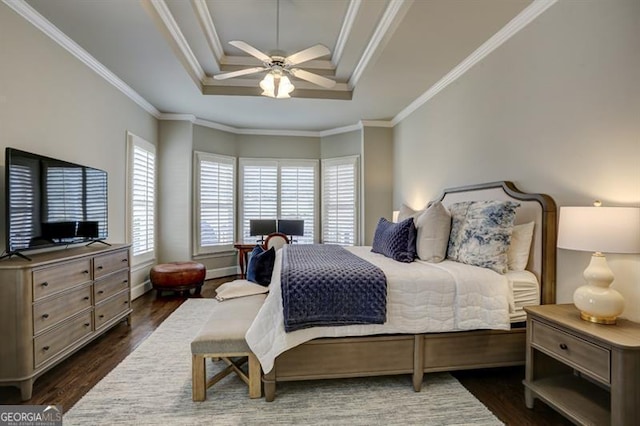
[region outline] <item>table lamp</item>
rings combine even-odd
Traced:
[[[614,324],[624,308],[624,300],[621,294],[609,286],[614,281],[614,275],[607,263],[604,253],[640,253],[640,208],[626,207],[601,207],[599,202],[595,202],[593,207],[561,207],[560,212],[557,248],[593,252],[590,263],[583,274],[588,284],[577,288],[573,296],[575,306],[579,309],[583,320],[604,324]]]

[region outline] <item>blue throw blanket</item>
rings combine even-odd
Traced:
[[[383,324],[386,319],[386,275],[377,267],[337,245],[286,245],[283,249],[283,255],[281,279],[285,329],[287,332],[317,326],[335,326],[355,324]]]

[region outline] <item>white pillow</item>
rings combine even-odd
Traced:
[[[266,293],[269,291],[269,288],[246,280],[237,280],[229,282],[220,285],[216,290],[216,299],[219,301],[223,301],[229,299]]]
[[[530,222],[528,223],[514,226],[512,232],[510,245],[507,252],[508,269],[514,271],[524,271],[528,262],[534,227],[534,222]]]
[[[402,204],[400,209],[398,215],[397,221],[398,223],[411,217],[414,218],[414,223],[416,219],[424,210],[422,210],[416,211],[404,204]]]
[[[450,233],[451,223],[451,215],[447,208],[439,202],[434,202],[414,220],[417,230],[417,238],[416,243],[417,255],[421,260],[434,263],[440,262],[446,258],[448,242]]]

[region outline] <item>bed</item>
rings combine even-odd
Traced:
[[[504,279],[511,289],[509,319],[499,318],[496,323],[480,323],[479,328],[434,324],[392,326],[394,322],[389,320],[383,325],[321,327],[296,331],[289,333],[280,332],[268,323],[274,316],[269,316],[267,302],[271,298],[271,306],[283,303],[278,290],[281,258],[276,259],[271,290],[266,302],[246,336],[249,345],[261,361],[265,373],[263,378],[266,401],[274,400],[277,382],[290,381],[405,374],[411,374],[414,390],[420,392],[424,373],[440,371],[520,365],[525,363],[525,336],[523,305],[555,303],[555,265],[556,209],[554,201],[548,195],[523,193],[510,182],[503,181],[444,190],[438,201],[447,206],[464,201],[501,200],[518,202],[520,206],[516,210],[515,224],[535,223],[526,271],[516,274],[506,274]],[[435,266],[415,262],[402,267],[417,271],[428,267],[443,275],[461,274],[455,278],[456,282],[467,276],[482,276],[483,271],[469,271],[455,262],[444,262]],[[366,260],[373,256],[367,248],[358,247],[350,249]],[[504,299],[497,292],[488,299],[499,301]],[[535,286],[527,285],[528,277],[534,277]],[[412,285],[410,276],[405,284]]]

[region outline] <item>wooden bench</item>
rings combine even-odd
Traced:
[[[261,367],[259,361],[251,351],[245,339],[245,335],[257,314],[267,295],[256,295],[227,300],[216,305],[207,321],[191,344],[192,358],[192,401],[204,401],[206,397],[206,390],[233,371],[248,385],[250,398],[258,398],[262,397],[261,378]],[[206,372],[206,358],[220,359],[228,364],[226,368],[208,380]],[[248,361],[248,372],[243,371],[241,365]],[[240,361],[231,359],[235,357],[241,357]]]

